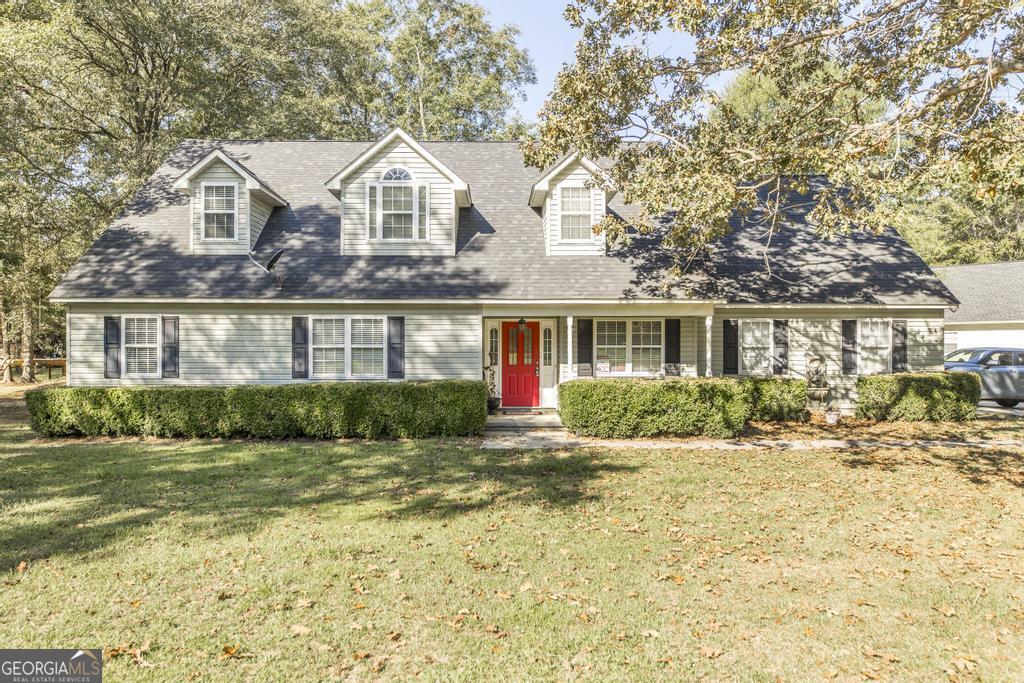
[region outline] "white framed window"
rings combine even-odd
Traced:
[[[203,241],[235,241],[237,237],[238,209],[238,185],[234,183],[204,182],[201,185],[201,233]]]
[[[772,362],[774,350],[773,319],[740,319],[739,324],[739,370],[741,374],[758,375],[772,375]]]
[[[124,377],[161,377],[160,360],[161,356],[160,339],[160,316],[122,316],[121,325],[122,356],[124,360],[122,373]]]
[[[662,320],[633,320],[631,324],[630,343],[631,371],[635,373],[656,373],[660,371],[662,366]]]
[[[878,374],[891,372],[891,321],[887,319],[858,319],[857,326],[858,374]]]
[[[590,188],[579,186],[561,186],[560,191],[559,212],[560,234],[560,241],[591,241],[593,237],[592,227],[594,222],[593,217],[592,193]]]
[[[312,360],[311,365],[313,377],[347,377],[346,346],[346,319],[342,317],[311,318],[311,350]]]
[[[600,319],[595,321],[594,334],[595,374],[653,375],[661,371],[663,364],[663,334],[664,324],[662,319]]]
[[[498,366],[499,358],[499,331],[496,326],[490,328],[488,335],[488,365],[492,367]]]
[[[351,355],[351,376],[363,378],[374,378],[385,377],[385,344],[384,321],[383,317],[354,317],[349,319],[350,323]]]
[[[394,167],[384,172],[378,183],[367,185],[367,207],[369,232],[370,238],[385,241],[424,241],[429,239],[429,184],[415,184],[412,174],[406,168]]]
[[[367,379],[381,379],[386,377],[385,320],[383,316],[310,316],[311,339],[310,352],[311,377],[315,378],[344,379],[356,378]]]

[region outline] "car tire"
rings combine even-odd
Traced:
[[[1012,408],[1018,405],[1020,401],[1016,400],[1007,400],[996,400],[996,403],[1002,407],[1007,408]]]

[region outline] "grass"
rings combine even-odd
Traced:
[[[0,635],[5,647],[104,647],[109,680],[437,679],[816,679],[1021,680],[1024,669],[1024,452],[1012,450],[753,452],[649,451],[486,452],[471,441],[282,443],[133,440],[40,440],[27,431],[13,403],[0,404]]]

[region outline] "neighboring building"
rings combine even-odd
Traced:
[[[580,376],[771,374],[802,377],[809,355],[823,358],[837,397],[848,404],[858,374],[941,369],[943,314],[957,300],[895,232],[822,241],[805,219],[808,197],[793,196],[768,250],[771,274],[765,272],[766,227],[756,214],[732,219],[733,231],[682,276],[670,277],[674,259],[658,236],[635,237],[629,244],[610,244],[590,227],[608,212],[631,215],[617,194],[589,182],[603,173],[598,164],[573,154],[543,174],[525,165],[518,144],[493,142],[417,142],[398,129],[375,143],[327,141],[188,141],[180,145],[52,293],[52,300],[67,304],[68,383],[74,385],[276,383],[358,379],[480,378],[484,366],[495,366],[505,405],[555,406],[557,383]],[[275,271],[281,285],[247,256],[251,248],[260,264],[281,247],[286,250]]]
[[[947,353],[960,348],[995,347],[1024,348],[1024,261],[954,266],[938,268],[939,276],[960,301],[960,306],[945,318],[945,349]]]

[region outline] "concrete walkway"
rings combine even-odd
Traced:
[[[658,440],[624,440],[577,437],[564,430],[547,430],[504,432],[488,430],[481,445],[485,449],[568,449],[572,448],[724,450],[735,451],[762,449],[808,450],[833,449],[902,448],[933,449],[938,448],[973,448],[986,449],[1009,448],[1024,448],[1024,440],[896,440],[874,439],[796,439],[728,440],[724,439]]]

